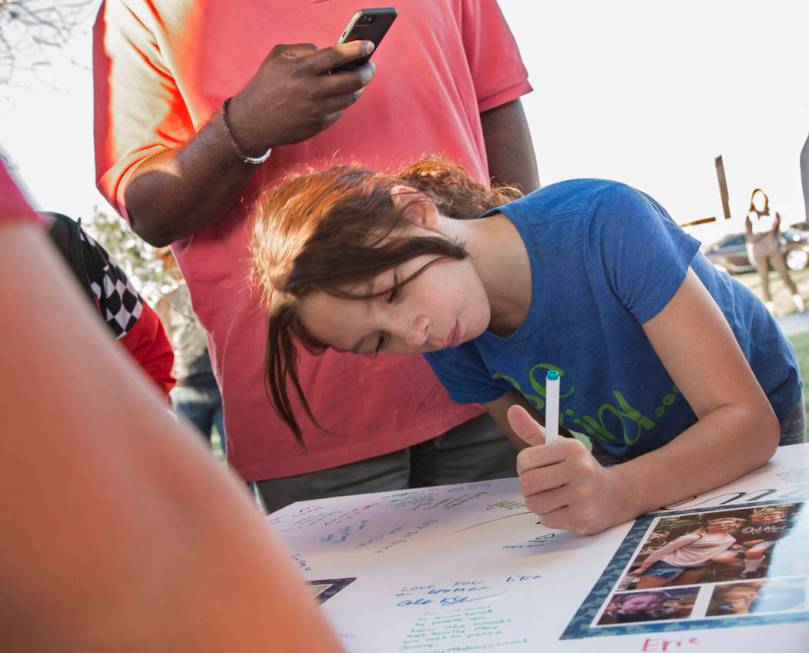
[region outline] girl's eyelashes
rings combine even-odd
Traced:
[[[395,302],[400,295],[401,287],[400,288],[398,270],[394,270],[392,287],[387,298],[387,303],[391,304]],[[374,355],[378,354],[383,348],[385,343],[385,334],[380,332],[374,352]]]
[[[393,303],[398,297],[400,293],[401,288],[399,282],[398,271],[394,271],[393,280],[393,285],[388,297],[388,303]]]

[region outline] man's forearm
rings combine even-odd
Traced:
[[[254,171],[256,166],[242,162],[228,136],[220,111],[191,140],[179,147],[153,156],[141,163],[127,189],[125,199],[130,221],[135,232],[152,245],[162,246],[194,234],[203,228],[218,221],[235,202]]]
[[[254,165],[243,162],[238,152],[257,158],[267,147],[304,141],[334,123],[350,105],[356,101],[373,77],[373,65],[368,63],[353,71],[332,75],[326,74],[332,69],[369,53],[370,42],[354,41],[318,51],[313,45],[277,45],[261,64],[250,82],[234,97],[227,110],[230,129],[226,126],[222,112],[218,112],[195,136],[182,146],[152,157],[141,163],[126,191],[125,201],[133,228],[142,238],[155,245],[164,245],[189,236],[220,219],[235,202],[255,169]]]
[[[480,114],[490,174],[493,182],[497,184],[516,185],[526,194],[538,189],[540,184],[536,160],[529,129],[522,105],[519,99]]]

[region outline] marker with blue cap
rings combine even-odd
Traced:
[[[559,436],[559,410],[560,388],[560,373],[556,370],[549,370],[546,375],[545,434],[545,443],[550,444],[556,441]]]

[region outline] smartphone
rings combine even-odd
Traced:
[[[360,40],[372,41],[375,46],[374,53],[397,16],[396,8],[392,7],[372,8],[360,9],[352,16],[337,42],[339,44]],[[354,70],[368,62],[371,54],[349,62],[332,70],[332,73]]]

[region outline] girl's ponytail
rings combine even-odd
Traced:
[[[412,164],[400,172],[397,176],[406,184],[421,192],[434,202],[443,215],[457,219],[472,218],[489,209],[509,202],[522,196],[522,192],[516,187],[502,186],[488,187],[472,179],[466,170],[440,157],[429,157]]]

